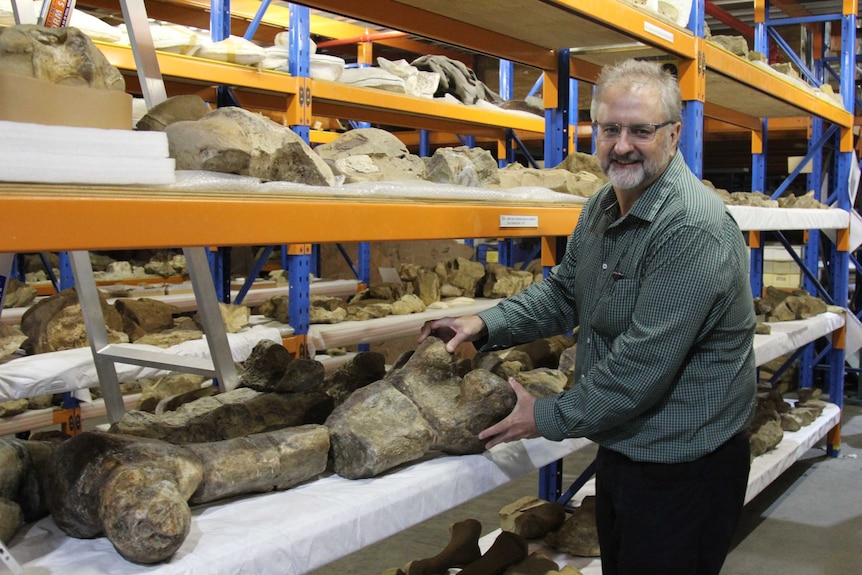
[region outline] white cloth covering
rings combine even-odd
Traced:
[[[105,538],[87,540],[71,538],[61,533],[50,516],[23,528],[9,546],[10,554],[30,572],[85,575],[146,573],[204,575],[298,575],[312,570],[475,497],[588,445],[589,441],[571,439],[558,443],[539,438],[515,442],[475,455],[438,457],[402,468],[373,479],[351,480],[332,475],[280,492],[242,497],[193,509],[191,532],[174,557],[167,563],[151,566],[136,565],[123,559]]]

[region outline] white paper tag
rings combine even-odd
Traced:
[[[538,216],[516,215],[500,215],[500,228],[538,228],[539,222]]]

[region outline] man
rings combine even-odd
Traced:
[[[491,447],[499,443],[541,435],[552,440],[583,436],[597,442],[597,519],[603,574],[718,574],[726,555],[742,508],[749,469],[748,424],[753,411],[756,386],[753,341],[755,322],[746,248],[740,230],[720,199],[689,170],[677,148],[681,129],[681,101],[678,83],[657,64],[632,60],[604,69],[599,79],[590,115],[597,131],[597,157],[610,182],[586,203],[562,261],[544,281],[478,315],[429,321],[421,329],[420,341],[432,333],[444,339],[450,352],[463,341],[477,341],[481,349],[504,347],[579,328],[574,386],[558,396],[536,399],[512,378],[517,403],[510,416],[478,435]]]

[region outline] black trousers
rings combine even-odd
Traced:
[[[691,462],[675,464],[639,463],[611,450],[600,447],[597,455],[596,488],[596,516],[603,575],[717,575],[726,557],[743,507],[750,465],[750,452],[747,432],[741,432],[713,452]]]

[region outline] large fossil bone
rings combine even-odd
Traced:
[[[182,544],[189,532],[191,521],[190,504],[203,503],[239,494],[284,489],[314,477],[325,470],[329,443],[329,432],[321,425],[308,425],[219,442],[180,446],[153,439],[97,432],[87,432],[67,440],[57,452],[46,486],[47,503],[57,525],[71,537],[92,538],[104,534],[124,558],[139,563],[155,563],[169,558]]]

